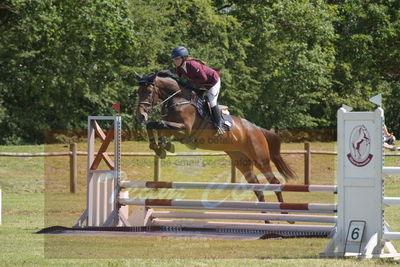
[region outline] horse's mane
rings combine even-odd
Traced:
[[[179,76],[175,73],[174,73],[170,70],[161,70],[156,73],[156,76],[161,77],[171,78],[178,82],[179,82]]]
[[[144,75],[140,78],[139,83],[140,84],[154,84],[156,77],[166,78],[170,78],[177,82],[179,84],[180,84],[179,80],[179,76],[171,71],[172,70],[160,70],[160,71]]]
[[[177,83],[177,84],[180,88],[184,88],[191,89],[187,87],[189,86],[188,85],[180,80],[178,75],[170,70],[161,70],[156,72],[144,75],[140,78],[139,83],[140,84],[148,84],[146,85],[153,84],[154,86],[155,80],[157,77],[164,78],[172,79],[173,81]]]

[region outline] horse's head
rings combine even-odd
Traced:
[[[139,81],[139,90],[138,88],[139,101],[137,111],[137,117],[140,122],[146,122],[148,119],[148,112],[158,103],[159,99],[163,100],[167,98],[180,89],[178,84],[176,80],[172,77],[170,73],[164,72],[155,73],[142,76],[137,74]]]
[[[148,119],[148,113],[153,107],[153,106],[157,104],[159,99],[159,91],[157,85],[157,79],[156,74],[150,74],[148,75],[140,76],[139,83],[139,87],[138,91],[139,101],[137,111],[137,117],[140,122],[146,122]]]

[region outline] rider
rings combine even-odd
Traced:
[[[218,71],[207,66],[202,61],[188,57],[189,53],[187,49],[181,46],[173,48],[171,58],[176,67],[176,72],[179,77],[185,77],[189,79],[189,85],[194,88],[199,88],[203,87],[207,89],[208,100],[210,104],[212,113],[212,119],[217,129],[217,136],[222,135],[225,133],[224,129],[222,127],[221,116],[221,111],[218,106],[217,101],[220,89],[221,84],[220,77]]]

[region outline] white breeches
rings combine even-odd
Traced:
[[[212,87],[208,90],[207,94],[211,108],[217,105],[217,101],[218,97],[220,91],[221,83],[220,79],[218,79],[217,83]]]

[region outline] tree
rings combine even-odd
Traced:
[[[21,1],[16,0],[5,2],[14,12],[1,24],[0,59],[0,90],[3,107],[0,128],[1,143],[43,142],[44,132],[51,129],[84,129],[87,114],[110,114],[112,104],[127,87],[120,70],[131,53],[134,41],[131,21],[125,8],[126,4],[125,0],[84,2],[73,0],[51,1]]]
[[[372,105],[368,101],[369,97],[379,93],[383,94],[384,106],[386,113],[386,119],[389,129],[396,129],[400,132],[400,94],[400,50],[399,46],[400,34],[400,1],[365,1],[357,0],[344,2],[338,4],[339,15],[335,25],[338,34],[338,38],[335,44],[337,51],[335,69],[333,79],[333,87],[336,99],[341,102],[346,103],[359,110],[370,109]]]
[[[321,101],[327,97],[330,88],[335,49],[333,43],[335,37],[332,23],[335,15],[335,9],[321,1],[268,1],[234,1],[228,12],[238,19],[242,26],[242,34],[247,37],[251,46],[247,51],[246,63],[252,70],[253,79],[256,81],[251,88],[247,88],[248,95],[244,96],[244,102],[248,104],[244,108],[248,117],[265,127],[290,128],[298,128],[327,127],[330,123],[323,114],[315,114],[315,110],[322,110]],[[254,109],[254,105],[261,108]]]

